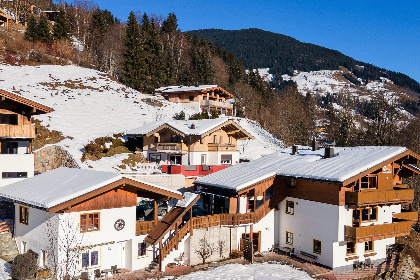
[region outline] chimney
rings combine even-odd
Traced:
[[[312,142],[312,151],[320,150],[319,149],[319,142],[317,142],[315,137],[314,135]]]
[[[191,125],[191,129],[195,129],[196,127],[194,123],[192,124]]]
[[[292,155],[300,153],[298,151],[298,145],[293,145],[292,148]]]
[[[325,151],[324,158],[329,158],[334,157],[334,147],[330,146],[329,147],[325,147]]]

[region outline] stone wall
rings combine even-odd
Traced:
[[[72,156],[63,148],[55,145],[51,145],[40,149],[35,152],[35,174],[39,173],[43,173],[60,167],[80,168]]]
[[[13,259],[18,253],[17,249],[16,244],[10,232],[2,232],[4,233],[0,233],[0,258],[5,259],[3,260],[9,261]]]

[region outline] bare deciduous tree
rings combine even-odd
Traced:
[[[79,264],[79,256],[81,251],[83,240],[83,236],[79,234],[77,222],[70,216],[55,215],[46,221],[45,229],[48,247],[46,251],[48,263],[48,267],[56,279],[71,278],[75,275]]]
[[[206,239],[206,236],[205,236],[199,241],[199,245],[196,247],[195,252],[202,260],[202,263],[205,264],[206,259],[210,257],[214,252],[215,251],[215,247]]]

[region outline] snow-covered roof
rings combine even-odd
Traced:
[[[183,199],[177,201],[176,205],[174,206],[178,207],[185,208],[189,206],[198,196],[198,194],[189,192],[185,192],[183,195]]]
[[[173,86],[161,87],[157,89],[156,88],[156,92],[168,93],[171,92],[178,92],[193,91],[197,91],[205,89],[216,88],[219,86],[217,85],[200,85],[198,86]]]
[[[14,183],[0,187],[0,198],[6,199],[32,206],[44,209],[49,209],[56,206],[101,188],[119,180],[125,177],[118,173],[82,169],[68,168],[63,167]],[[130,178],[132,180],[140,182],[147,185],[175,193],[181,195],[179,192]]]
[[[359,147],[334,147],[335,156],[330,158],[324,158],[324,149],[313,151],[307,147],[299,148],[299,153],[292,155],[291,148],[284,149],[250,162],[241,163],[203,177],[195,181],[195,184],[205,185],[238,191],[251,185],[276,175],[283,176],[337,182],[343,182],[400,154],[408,150],[403,147],[371,146],[363,146]]]
[[[145,135],[161,126],[165,124],[169,126],[183,134],[187,136],[201,135],[223,124],[224,123],[229,121],[229,118],[225,118],[220,118],[214,119],[192,120],[182,120],[166,121],[161,121],[153,123],[150,123],[136,129],[127,132],[128,135]],[[192,124],[194,124],[196,128],[192,128]]]
[[[20,103],[34,108],[38,110],[37,114],[41,113],[50,113],[54,111],[52,108],[26,97],[24,97],[21,95],[10,92],[0,89],[0,96],[7,98]]]

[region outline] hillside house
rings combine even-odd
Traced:
[[[176,103],[182,103],[186,107],[195,110],[206,111],[210,114],[212,110],[217,110],[220,115],[234,116],[234,104],[226,101],[229,99],[234,99],[233,95],[224,89],[216,85],[201,85],[199,86],[173,86],[163,87],[156,89],[156,94],[162,96],[168,101]]]
[[[200,175],[200,170],[203,171],[203,175],[209,174],[211,166],[229,166],[239,163],[239,152],[237,149],[237,141],[254,137],[237,124],[234,120],[226,118],[219,118],[213,119],[159,122],[148,124],[128,132],[127,135],[134,143],[136,149],[143,152],[148,161],[163,164],[162,170],[174,174],[178,169],[185,173],[185,171],[195,171],[196,175]]]
[[[387,255],[387,248],[395,243],[395,237],[408,235],[418,218],[418,212],[404,212],[401,206],[411,203],[414,198],[414,189],[408,189],[401,179],[420,174],[420,169],[415,165],[419,163],[420,156],[402,147],[356,147],[340,148],[326,147],[325,151],[295,146],[291,149],[286,149],[247,163],[243,163],[198,179],[194,183],[203,196],[209,196],[213,205],[225,207],[236,222],[246,219],[253,224],[247,228],[237,228],[237,242],[241,237],[253,242],[255,251],[266,251],[274,247],[293,253],[298,256],[337,270],[352,270],[354,261],[364,261],[369,258],[373,262],[383,261]],[[226,219],[226,214],[219,214],[221,219]]]
[[[0,173],[1,171],[0,186],[1,186],[34,176],[34,156],[32,152],[32,142],[36,135],[35,126],[31,124],[31,117],[34,115],[49,113],[53,111],[53,109],[24,97],[18,94],[11,93],[0,89],[0,153]]]
[[[0,26],[4,27],[7,30],[9,30],[9,24],[12,20],[13,22],[13,17],[11,15],[1,8],[0,9]]]
[[[38,254],[38,263],[40,267],[47,267],[54,270],[56,262],[61,278],[65,275],[64,267],[69,263],[71,270],[67,273],[72,276],[87,272],[92,276],[95,269],[109,269],[116,264],[118,268],[137,269],[145,267],[153,260],[155,252],[150,246],[146,251],[144,240],[146,228],[157,224],[157,207],[156,200],[165,201],[171,198],[181,199],[182,195],[178,192],[148,183],[123,177],[118,173],[66,168],[59,168],[0,188],[0,198],[6,200],[14,202],[15,208],[14,238],[21,254],[30,250]],[[148,198],[154,200],[155,214],[155,221],[145,222],[136,222],[136,207],[138,198]],[[66,257],[66,253],[70,253],[70,257]]]

